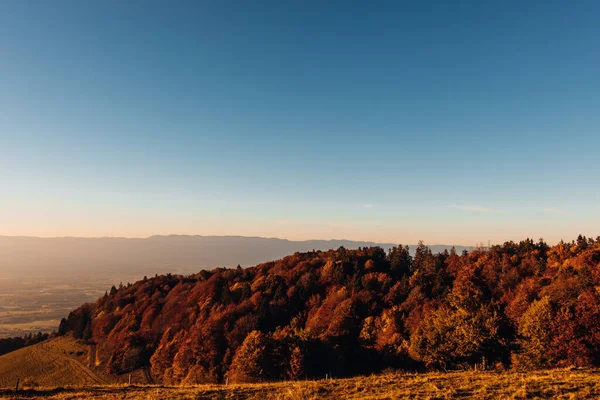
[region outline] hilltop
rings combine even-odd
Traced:
[[[212,383],[262,383],[271,381],[339,378],[378,373],[390,369],[408,372],[439,370],[530,370],[571,366],[593,368],[600,365],[600,239],[582,238],[553,246],[528,240],[464,252],[446,251],[437,254],[421,243],[413,252],[406,246],[395,246],[388,253],[379,247],[304,252],[248,268],[219,268],[190,275],[158,275],[112,289],[95,302],[82,305],[60,323],[59,337],[0,356],[0,385],[12,387],[17,378],[44,386],[112,384],[126,382],[130,375],[136,384],[189,385]]]

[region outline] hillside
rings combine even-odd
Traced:
[[[129,381],[129,376],[120,376],[108,374],[96,361],[96,347],[66,335],[67,336],[53,338],[37,344],[0,356],[0,387],[14,387],[18,378],[22,387],[48,387],[102,385],[124,383]],[[131,373],[131,383],[144,384],[152,383],[147,371],[140,369]]]
[[[67,336],[53,339],[17,350],[0,357],[0,387],[14,387],[18,379],[25,385],[55,386],[68,385],[88,385],[106,383],[90,369],[90,351],[89,346],[77,343],[73,338]]]
[[[378,247],[320,252],[299,253],[251,268],[218,269],[187,276],[174,275],[158,276],[112,290],[96,302],[73,311],[61,325],[61,333],[85,340],[97,346],[97,369],[116,376],[147,367],[157,382],[180,384],[273,381],[288,379],[322,378],[326,375],[340,377],[374,373],[390,368],[412,371],[475,368],[514,368],[520,370],[566,366],[598,366],[600,358],[600,239],[579,238],[575,241],[550,247],[542,241],[526,240],[463,253],[447,252],[435,254],[423,244],[417,247],[413,256],[407,247],[397,246],[387,253]]]
[[[257,384],[203,385],[187,387],[175,386],[92,386],[80,388],[26,389],[15,395],[12,390],[0,390],[0,398],[21,399],[39,398],[54,399],[166,399],[249,399],[298,400],[337,399],[433,399],[456,398],[485,399],[495,398],[514,399],[597,399],[600,395],[600,379],[598,370],[577,370],[565,369],[527,373],[501,372],[469,372],[410,374],[387,374],[346,379],[333,379],[313,381],[297,381]]]
[[[343,246],[349,249],[375,245],[374,243],[339,240],[333,241],[292,241],[277,239],[242,237],[196,236],[155,236],[144,239],[106,238],[45,238],[0,236],[0,338],[19,336],[40,332],[49,333],[57,329],[60,321],[68,312],[87,302],[94,302],[109,288],[122,282],[134,282],[145,276],[152,276],[158,273],[188,274],[216,267],[250,266],[266,260],[278,259],[298,251],[326,250]],[[379,245],[386,249],[393,245],[384,243]],[[435,247],[434,251],[443,247]]]

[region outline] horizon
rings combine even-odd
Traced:
[[[343,242],[370,243],[376,245],[391,245],[416,246],[421,242],[427,246],[443,246],[447,247],[452,246],[469,247],[476,248],[480,246],[489,246],[502,245],[508,242],[518,243],[525,240],[530,240],[537,241],[542,240],[549,245],[553,246],[561,242],[570,243],[575,241],[580,234],[573,237],[565,239],[563,238],[556,242],[550,242],[542,238],[525,237],[518,239],[512,239],[499,243],[492,242],[491,240],[481,240],[477,241],[473,244],[463,243],[455,243],[427,242],[420,239],[413,243],[409,242],[379,241],[364,239],[328,238],[292,239],[282,237],[252,236],[229,234],[220,235],[202,234],[181,234],[177,233],[167,234],[157,234],[146,236],[72,236],[68,235],[64,236],[42,236],[20,235],[5,235],[0,233],[0,238],[35,239],[107,239],[144,240],[154,238],[184,237],[215,238],[239,238],[254,239],[277,240],[292,242],[310,242],[314,241],[323,242]],[[592,239],[600,236],[583,236]]]
[[[415,243],[408,244],[391,242],[386,242],[367,240],[356,240],[341,238],[322,239],[316,238],[311,239],[295,240],[286,238],[278,237],[250,236],[238,235],[220,235],[184,234],[159,234],[139,237],[117,236],[39,236],[17,235],[4,235],[0,234],[0,238],[13,238],[36,239],[141,239],[139,240],[149,239],[157,237],[192,237],[215,238],[243,238],[256,239],[279,240],[293,242],[309,242],[313,241],[334,242],[341,241],[356,242],[371,243],[376,245],[383,244],[407,245],[410,246],[417,245],[419,241]],[[450,243],[446,244],[442,243],[427,243],[423,242],[426,246],[451,246],[453,245],[467,247],[473,247],[472,245],[455,243]]]
[[[600,218],[600,187],[596,178],[600,99],[600,52],[594,50],[600,37],[600,2],[538,2],[401,4],[395,2],[346,4],[310,2],[301,4],[265,3],[232,5],[219,2],[181,2],[177,8],[163,3],[109,1],[95,4],[62,0],[54,2],[6,1],[0,5],[0,172],[0,235],[42,237],[144,237],[169,233],[271,237],[305,241],[315,237],[344,237],[348,240],[396,243],[502,243],[527,237],[555,243],[582,235],[597,237]]]

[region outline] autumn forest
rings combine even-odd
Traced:
[[[73,336],[97,348],[97,364],[111,374],[121,374],[144,368],[154,381],[167,383],[256,382],[276,380],[350,376],[380,372],[389,369],[412,371],[472,369],[506,369],[527,370],[565,366],[600,366],[600,240],[580,236],[574,241],[550,246],[543,241],[526,240],[461,252],[447,251],[437,254],[421,243],[412,254],[407,246],[397,246],[387,251],[378,247],[297,253],[279,260],[247,268],[204,270],[191,276],[161,275],[113,288],[95,303],[83,305],[61,322],[59,334]]]

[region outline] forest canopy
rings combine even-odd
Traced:
[[[386,251],[378,247],[297,253],[279,260],[248,268],[204,270],[191,276],[167,275],[144,279],[112,290],[95,303],[83,305],[61,322],[60,332],[97,344],[99,361],[109,373],[121,374],[140,368],[149,368],[154,379],[168,383],[245,382],[322,377],[326,374],[338,377],[377,372],[390,368],[409,370],[483,368],[512,368],[524,370],[565,366],[600,366],[600,240],[579,236],[575,241],[549,246],[542,240],[527,240],[462,252],[446,251],[436,254],[420,242],[412,257],[407,246],[400,245]]]

